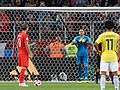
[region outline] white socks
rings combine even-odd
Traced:
[[[113,76],[114,86],[115,86],[115,90],[119,90],[119,81],[118,76]]]
[[[101,90],[105,90],[105,75],[101,75],[100,82],[100,84]]]
[[[119,81],[118,76],[113,76],[114,86],[115,86],[115,90],[119,90]],[[105,90],[105,75],[101,75],[100,84],[101,90]]]

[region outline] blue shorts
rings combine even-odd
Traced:
[[[77,59],[76,63],[79,65],[80,64],[88,64],[88,56],[78,56],[76,57]]]

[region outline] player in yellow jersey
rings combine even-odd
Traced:
[[[114,28],[114,23],[111,21],[106,21],[105,24],[106,32],[103,33],[99,35],[99,36],[95,42],[95,48],[97,52],[101,57],[100,69],[101,73],[101,77],[100,82],[101,90],[105,90],[105,76],[108,69],[110,69],[110,71],[111,71],[113,75],[113,79],[115,88],[115,90],[119,90],[119,81],[117,73],[118,71],[118,59],[117,54],[120,54],[120,53],[117,53],[117,47],[119,40],[119,35],[116,33],[112,31],[113,26]],[[101,43],[102,43],[102,50],[101,52],[98,48],[98,44]],[[118,50],[120,50],[119,48]]]

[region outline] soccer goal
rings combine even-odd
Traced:
[[[21,24],[26,23],[29,25],[29,30],[28,34],[30,39],[31,49],[34,54],[34,58],[33,59],[30,63],[30,67],[27,69],[26,74],[26,80],[34,80],[35,77],[37,77],[42,81],[60,80],[64,81],[77,81],[78,79],[76,60],[75,56],[70,57],[70,56],[65,55],[64,54],[62,58],[50,58],[49,53],[46,49],[54,39],[57,36],[59,36],[64,46],[70,43],[71,43],[75,36],[79,35],[79,30],[81,26],[85,29],[87,35],[91,38],[93,42],[95,41],[99,34],[105,31],[104,25],[104,21],[109,20],[113,20],[115,24],[114,31],[118,33],[120,28],[119,26],[120,22],[120,8],[108,8],[86,7],[82,8],[72,7],[63,7],[59,8],[53,7],[52,8],[48,7],[44,7],[42,8],[38,7],[32,8],[34,7],[12,7],[2,8],[1,6],[0,11],[0,63],[0,80],[3,81],[13,81],[18,80],[19,74],[19,67],[17,67],[17,55],[16,38],[17,34],[21,31]],[[89,61],[89,80],[93,81],[95,78],[94,76],[95,74],[97,58],[94,54],[93,47],[90,48]],[[61,73],[65,73],[65,79],[60,77]],[[84,75],[84,71],[83,69],[83,73]]]

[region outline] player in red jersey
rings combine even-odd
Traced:
[[[24,76],[27,66],[28,68],[29,58],[32,59],[32,54],[30,50],[29,46],[28,42],[29,43],[28,35],[26,34],[29,28],[27,24],[23,24],[22,27],[22,32],[18,34],[17,39],[18,53],[18,66],[21,67],[20,75],[19,80],[19,86],[29,86],[25,84],[24,80]]]

